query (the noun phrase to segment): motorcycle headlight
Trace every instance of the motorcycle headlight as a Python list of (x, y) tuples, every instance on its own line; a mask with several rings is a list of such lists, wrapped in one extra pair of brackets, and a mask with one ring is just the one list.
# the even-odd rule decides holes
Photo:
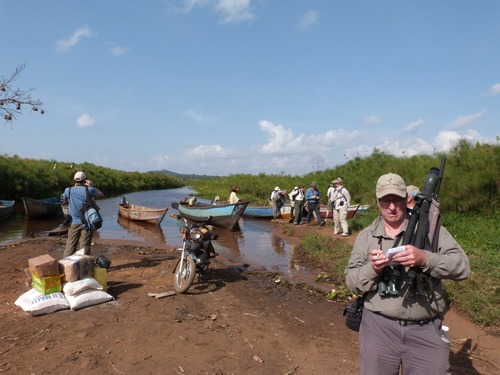
[(202, 234), (199, 228), (192, 228), (190, 232), (190, 236), (193, 240), (197, 241), (201, 239), (202, 238)]

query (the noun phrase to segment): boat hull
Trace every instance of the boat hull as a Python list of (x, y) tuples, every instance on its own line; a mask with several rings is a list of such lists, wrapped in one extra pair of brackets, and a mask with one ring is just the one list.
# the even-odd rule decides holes
[[(360, 206), (361, 205), (358, 204), (354, 205), (349, 205), (347, 213), (347, 219), (349, 219), (353, 218), (356, 213), (357, 213)], [(325, 218), (326, 217), (327, 207), (326, 205), (321, 204), (320, 207), (320, 214), (322, 218)], [(328, 217), (332, 217), (334, 213), (330, 212)]]
[(266, 219), (272, 219), (273, 217), (273, 208), (269, 206), (247, 206), (244, 212), (243, 213), (243, 217), (261, 218)]
[(248, 205), (248, 202), (239, 202), (235, 204), (222, 204), (214, 205), (199, 203), (195, 203), (191, 205), (185, 204), (179, 204), (178, 211), (187, 219), (197, 222), (203, 222), (208, 224), (233, 230), (237, 229), (239, 220)]
[(41, 199), (36, 199), (25, 197), (22, 198), (25, 210), (25, 211), (29, 218), (35, 218), (47, 216), (55, 216), (62, 215), (63, 211), (60, 198), (56, 197), (53, 197)]
[(157, 225), (160, 225), (166, 214), (169, 208), (160, 208), (162, 209), (153, 208), (132, 204), (123, 204), (119, 203), (118, 206), (119, 211), (119, 215), (127, 219), (135, 221)]
[[(243, 217), (247, 217), (267, 219), (273, 219), (273, 210), (272, 206), (247, 206), (243, 214)], [(291, 205), (287, 204), (280, 207), (280, 214), (279, 218), (286, 219), (290, 219), (291, 209)]]
[(7, 200), (0, 200), (0, 220), (10, 217), (12, 214), (15, 201)]

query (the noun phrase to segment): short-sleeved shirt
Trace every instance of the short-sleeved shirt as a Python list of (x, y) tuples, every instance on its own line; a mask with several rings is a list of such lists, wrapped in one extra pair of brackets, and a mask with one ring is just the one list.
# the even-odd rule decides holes
[[(69, 200), (69, 212), (72, 219), (72, 224), (82, 224), (80, 214), (84, 204), (86, 195), (85, 191), (86, 187), (84, 186), (75, 186), (66, 188), (63, 194), (63, 200)], [(90, 196), (94, 198), (98, 196), (98, 191), (93, 187), (87, 187), (88, 191)]]

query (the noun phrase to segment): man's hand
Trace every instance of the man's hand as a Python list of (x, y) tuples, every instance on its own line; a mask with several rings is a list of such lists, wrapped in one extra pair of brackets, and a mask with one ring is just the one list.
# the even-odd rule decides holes
[(377, 250), (372, 250), (370, 256), (370, 260), (372, 267), (375, 271), (377, 273), (381, 273), (386, 266), (387, 266), (389, 262), (388, 258), (382, 250), (376, 249)]
[(402, 252), (396, 254), (392, 257), (392, 261), (401, 265), (411, 267), (425, 267), (427, 258), (426, 253), (424, 250), (419, 249), (412, 245), (405, 245), (405, 250)]

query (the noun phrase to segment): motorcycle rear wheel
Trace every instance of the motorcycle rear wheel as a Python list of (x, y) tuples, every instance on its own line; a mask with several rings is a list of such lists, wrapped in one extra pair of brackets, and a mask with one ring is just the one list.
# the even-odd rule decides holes
[(185, 293), (193, 283), (196, 273), (196, 265), (194, 260), (188, 255), (187, 255), (182, 263), (183, 263), (181, 270), (181, 261), (177, 264), (174, 275), (174, 288), (177, 293)]

